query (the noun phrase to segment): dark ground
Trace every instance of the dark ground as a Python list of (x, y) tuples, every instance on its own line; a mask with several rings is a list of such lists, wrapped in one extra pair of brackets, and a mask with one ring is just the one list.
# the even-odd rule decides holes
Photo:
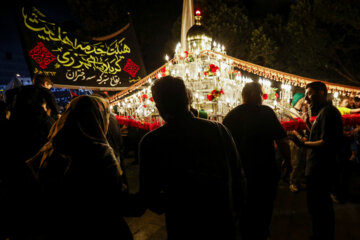
[[(302, 191), (295, 193), (290, 192), (287, 183), (281, 181), (279, 185), (272, 221), (270, 228), (270, 240), (307, 240), (311, 233), (311, 220), (307, 211), (306, 200), (306, 193)], [(350, 188), (353, 197), (348, 201), (340, 204), (334, 204), (336, 222), (335, 237), (336, 240), (360, 240), (360, 168), (353, 169)], [(148, 210), (141, 218), (128, 218), (126, 219), (134, 236), (134, 240), (166, 240), (166, 234), (164, 215), (158, 215)], [(135, 160), (130, 157), (125, 159), (125, 166), (127, 173), (129, 183), (130, 191), (135, 193), (138, 189), (138, 164), (131, 164)]]

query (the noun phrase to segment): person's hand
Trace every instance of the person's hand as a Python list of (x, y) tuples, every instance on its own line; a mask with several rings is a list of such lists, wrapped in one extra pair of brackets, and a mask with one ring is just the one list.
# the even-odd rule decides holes
[(294, 142), (298, 147), (302, 147), (304, 146), (304, 142), (296, 136), (294, 135), (289, 135), (288, 138)]

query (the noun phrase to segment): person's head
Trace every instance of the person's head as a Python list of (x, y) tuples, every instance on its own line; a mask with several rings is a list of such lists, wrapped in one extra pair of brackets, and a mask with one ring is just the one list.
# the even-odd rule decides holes
[(342, 97), (340, 101), (340, 107), (345, 107), (349, 108), (350, 106), (350, 104), (349, 97), (348, 97), (344, 96), (346, 97)]
[(91, 95), (101, 97), (105, 99), (109, 100), (110, 96), (109, 98), (109, 95), (104, 92), (100, 92), (102, 91), (98, 92), (95, 92)]
[(107, 101), (102, 98), (94, 96), (85, 96), (80, 96), (74, 99), (70, 102), (68, 107), (59, 120), (54, 125), (50, 131), (49, 138), (53, 143), (54, 147), (59, 149), (60, 152), (66, 152), (70, 149), (72, 149), (72, 144), (75, 147), (85, 145), (89, 143), (106, 143), (106, 135), (109, 124), (109, 106)]
[(348, 97), (349, 101), (349, 106), (348, 104), (349, 108), (354, 108), (355, 106), (355, 102), (353, 97)]
[(360, 108), (360, 98), (358, 97), (354, 97), (354, 100), (355, 108)]
[(318, 81), (316, 82), (312, 82), (306, 85), (305, 99), (307, 103), (308, 103), (311, 109), (313, 114), (316, 114), (320, 109), (327, 101), (327, 88), (325, 84), (322, 82)]
[(242, 91), (242, 98), (244, 103), (251, 104), (261, 105), (263, 100), (263, 93), (261, 84), (257, 82), (249, 82), (251, 83), (246, 83)]
[[(67, 109), (52, 127), (48, 136), (49, 140), (36, 155), (27, 161), (27, 163), (31, 168), (35, 169), (34, 173), (37, 175), (39, 169), (46, 167), (48, 159), (54, 151), (59, 156), (67, 159), (71, 159), (68, 164), (67, 168), (74, 166), (75, 164), (72, 157), (81, 156), (85, 154), (99, 158), (111, 155), (115, 160), (115, 156), (108, 143), (106, 135), (109, 124), (109, 107), (107, 102), (103, 98), (92, 96), (83, 95), (76, 98), (71, 101)], [(85, 161), (77, 162), (77, 164), (86, 164), (86, 158)], [(119, 169), (119, 172), (121, 170), (119, 165), (114, 161)]]
[(157, 108), (160, 114), (165, 121), (167, 121), (183, 114), (189, 110), (189, 101), (186, 87), (182, 79), (170, 76), (166, 76), (155, 81), (151, 88), (153, 98), (155, 102)]
[(100, 97), (107, 101), (109, 103), (110, 103), (110, 99), (109, 95), (104, 92), (96, 92), (91, 95), (93, 96)]
[(49, 77), (48, 76), (40, 75), (35, 75), (33, 79), (33, 85), (38, 86), (40, 86), (48, 89), (52, 88), (53, 84), (53, 83)]

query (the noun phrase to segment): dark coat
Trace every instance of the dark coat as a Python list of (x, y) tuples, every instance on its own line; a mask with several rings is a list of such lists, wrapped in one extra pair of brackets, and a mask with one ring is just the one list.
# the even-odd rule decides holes
[(131, 233), (123, 217), (128, 211), (129, 196), (127, 191), (123, 191), (124, 184), (120, 165), (111, 147), (106, 140), (105, 129), (108, 122), (107, 102), (100, 98), (88, 96), (80, 96), (72, 101), (68, 109), (56, 123), (49, 134), (49, 140), (35, 156), (26, 161), (38, 183), (39, 188), (37, 191), (35, 183), (33, 192), (39, 192), (37, 204), (28, 207), (37, 210), (40, 217), (39, 226), (46, 235), (46, 239), (123, 239), (127, 240), (132, 239)]
[(189, 112), (186, 116), (168, 123), (144, 136), (140, 143), (140, 193), (144, 196), (149, 209), (158, 213), (165, 213), (168, 235), (168, 239), (236, 239), (240, 232), (237, 225), (241, 203), (244, 198), (244, 182), (240, 160), (238, 157), (235, 145), (230, 134), (222, 124), (196, 118)]

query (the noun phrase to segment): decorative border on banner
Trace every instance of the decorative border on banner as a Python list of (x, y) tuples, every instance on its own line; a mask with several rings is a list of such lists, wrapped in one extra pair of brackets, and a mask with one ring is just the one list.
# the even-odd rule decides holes
[(85, 89), (89, 90), (104, 91), (120, 91), (125, 89), (129, 87), (96, 87), (80, 86), (68, 85), (54, 84), (53, 86), (57, 88), (61, 88), (76, 89)]
[(103, 41), (108, 40), (115, 37), (120, 34), (126, 30), (130, 27), (130, 23), (128, 23), (128, 24), (124, 26), (124, 27), (117, 31), (108, 35), (99, 37), (93, 37), (92, 40), (97, 41)]

